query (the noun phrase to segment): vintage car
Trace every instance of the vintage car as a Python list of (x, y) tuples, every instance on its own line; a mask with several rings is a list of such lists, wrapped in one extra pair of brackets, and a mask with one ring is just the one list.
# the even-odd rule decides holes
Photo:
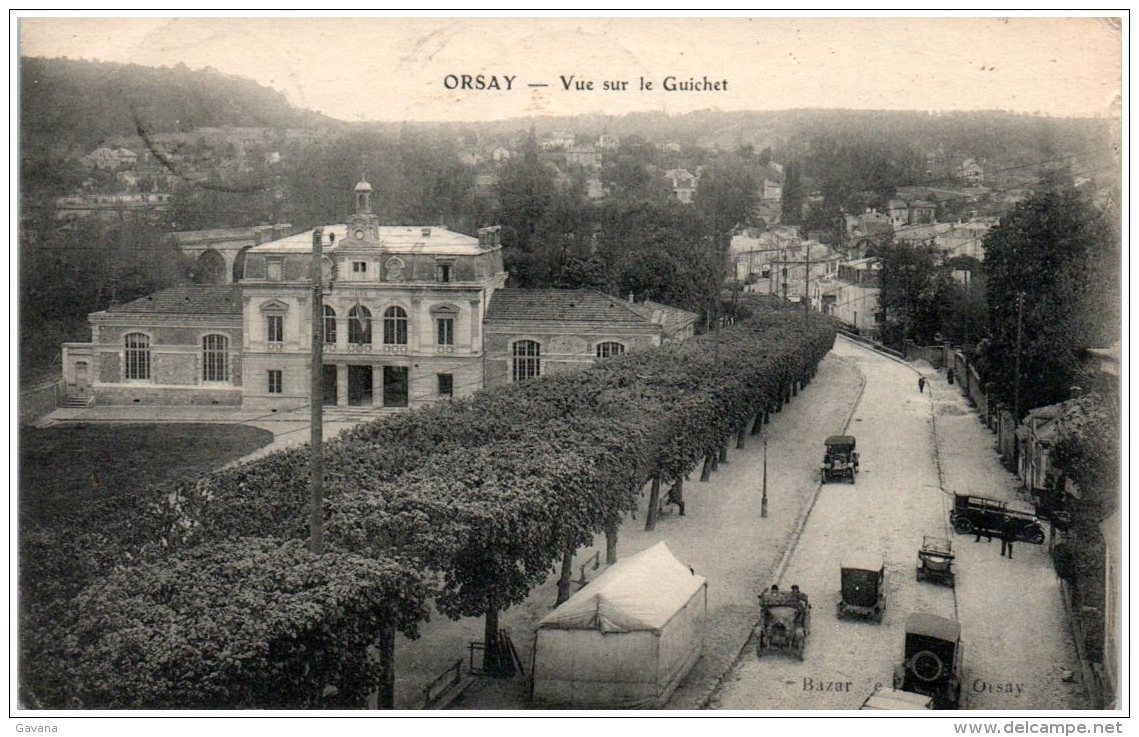
[(859, 458), (856, 449), (856, 441), (853, 436), (843, 435), (829, 436), (825, 441), (825, 455), (820, 467), (821, 482), (825, 483), (833, 479), (848, 480), (853, 484), (859, 465)]
[(950, 514), (950, 522), (954, 530), (960, 534), (980, 533), (989, 536), (998, 536), (1008, 523), (1016, 527), (1016, 540), (1036, 544), (1044, 544), (1045, 534), (1033, 509), (1013, 502), (1007, 502), (974, 495), (962, 494), (955, 494), (954, 507)]
[(839, 619), (849, 616), (871, 619), (881, 623), (886, 605), (886, 590), (884, 576), (884, 563), (881, 556), (863, 553), (846, 555), (841, 564), (841, 591), (836, 613)]
[(860, 710), (927, 710), (933, 708), (933, 699), (926, 695), (891, 689), (880, 689), (873, 692), (861, 705)]
[(923, 542), (917, 553), (918, 563), (916, 570), (916, 580), (921, 581), (929, 581), (948, 585), (955, 587), (955, 575), (952, 568), (955, 557), (952, 551), (952, 544), (948, 539), (931, 536), (923, 536)]
[(807, 595), (799, 591), (797, 586), (793, 586), (791, 591), (783, 592), (774, 589), (762, 592), (759, 597), (761, 610), (759, 623), (756, 628), (757, 644), (756, 649), (757, 657), (762, 657), (766, 650), (789, 650), (795, 653), (801, 661), (804, 657), (805, 644), (810, 630), (810, 606)]
[(915, 613), (907, 618), (905, 626), (904, 661), (894, 669), (893, 689), (925, 695), (932, 698), (936, 709), (955, 709), (961, 707), (963, 672), (963, 646), (960, 640), (960, 627), (958, 623), (933, 614)]

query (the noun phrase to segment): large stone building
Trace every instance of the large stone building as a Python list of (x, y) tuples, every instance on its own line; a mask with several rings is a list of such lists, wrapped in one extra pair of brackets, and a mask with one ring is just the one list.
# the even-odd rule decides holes
[(633, 304), (595, 292), (568, 290), (502, 290), (506, 280), (498, 227), (480, 229), (477, 239), (439, 226), (381, 226), (371, 207), (371, 185), (360, 181), (355, 190), (355, 212), (348, 221), (241, 248), (240, 277), (235, 285), (198, 285), (177, 287), (91, 315), (92, 342), (63, 345), (63, 377), (68, 395), (105, 404), (222, 404), (276, 412), (306, 406), (311, 392), (312, 257), (317, 241), (322, 248), (322, 393), (325, 404), (346, 407), (401, 409), (470, 394), (486, 385), (523, 379), (692, 335), (696, 315), (655, 303)]

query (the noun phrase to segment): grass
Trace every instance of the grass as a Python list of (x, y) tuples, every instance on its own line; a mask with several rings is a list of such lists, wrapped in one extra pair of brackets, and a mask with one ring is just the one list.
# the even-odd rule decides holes
[(268, 444), (272, 439), (271, 432), (241, 425), (191, 424), (147, 424), (143, 425), (81, 425), (21, 430), (19, 441), (19, 507), (22, 520), (27, 523), (49, 525), (61, 514), (85, 513), (109, 497), (133, 494), (149, 486), (212, 470)]
[(91, 577), (101, 573), (110, 560), (119, 559), (138, 509), (147, 502), (152, 488), (179, 478), (205, 473), (268, 444), (273, 436), (267, 431), (239, 425), (189, 424), (149, 424), (145, 425), (81, 425), (36, 429), (22, 428), (19, 439), (19, 490), (18, 494), (21, 591), (24, 597), (42, 602), (75, 594)]

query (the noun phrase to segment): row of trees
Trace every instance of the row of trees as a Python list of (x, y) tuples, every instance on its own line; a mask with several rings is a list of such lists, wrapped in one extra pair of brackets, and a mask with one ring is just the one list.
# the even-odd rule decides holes
[(798, 311), (760, 300), (747, 301), (748, 318), (724, 330), (717, 361), (710, 336), (608, 360), (592, 368), (525, 382), (358, 427), (326, 445), (326, 556), (313, 556), (299, 545), (306, 534), (307, 450), (300, 448), (162, 488), (115, 542), (119, 560), (141, 561), (89, 582), (78, 596), (42, 606), (30, 615), (21, 640), (22, 694), (41, 706), (160, 707), (295, 707), (360, 706), (378, 683), (383, 703), (392, 703), (394, 631), (414, 637), (431, 601), (447, 617), (485, 616), (488, 645), (497, 637), (497, 612), (521, 603), (559, 561), (568, 570), (576, 549), (604, 533), (615, 556), (618, 524), (638, 504), (640, 488), (651, 478), (650, 524), (660, 484), (677, 483), (789, 398), (794, 386), (807, 381), (834, 341), (834, 325), (821, 317), (805, 328)]

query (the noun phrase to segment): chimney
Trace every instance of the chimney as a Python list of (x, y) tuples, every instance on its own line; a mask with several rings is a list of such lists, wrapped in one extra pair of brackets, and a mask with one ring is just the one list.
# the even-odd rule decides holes
[(432, 228), (430, 227), (423, 227), (421, 230), (421, 237), (431, 237)]
[(336, 237), (334, 232), (330, 232), (329, 235), (329, 241), (330, 245), (335, 243), (335, 241)]

